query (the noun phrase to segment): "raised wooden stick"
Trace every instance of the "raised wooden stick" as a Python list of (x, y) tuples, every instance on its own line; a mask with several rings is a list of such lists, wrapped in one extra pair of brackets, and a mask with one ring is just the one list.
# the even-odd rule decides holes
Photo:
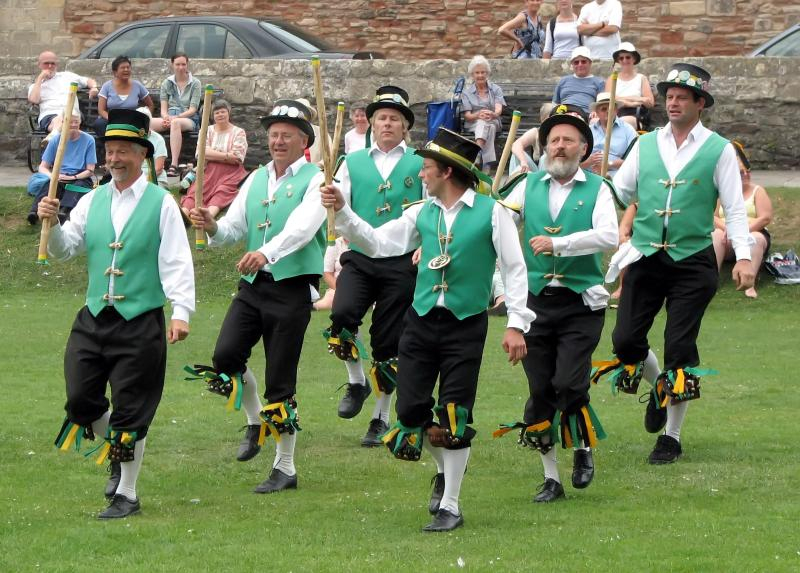
[[(69, 126), (71, 122), (78, 87), (78, 83), (72, 81), (68, 94), (66, 103), (62, 117), (63, 118), (60, 136), (55, 158), (51, 173), (48, 191), (48, 198), (54, 199), (57, 195), (60, 172), (67, 141), (71, 132)], [(47, 247), (51, 228), (50, 219), (49, 218), (42, 220), (42, 222), (37, 262), (37, 264), (48, 265), (47, 254)]]
[[(207, 134), (211, 113), (213, 90), (213, 86), (209, 84), (205, 86), (204, 94), (203, 107), (200, 130), (198, 134), (198, 154), (194, 193), (195, 191), (195, 206), (200, 209), (203, 205), (203, 190)], [(206, 246), (206, 232), (201, 226), (196, 229), (195, 246), (197, 250), (204, 250)]]
[[(330, 185), (332, 182), (332, 163), (328, 137), (326, 112), (324, 98), (320, 65), (320, 61), (318, 56), (312, 56), (311, 60), (318, 117), (323, 161), (325, 185)], [(335, 244), (335, 210), (331, 207), (327, 209), (327, 242), (329, 246)]]
[(604, 146), (601, 168), (601, 176), (606, 177), (608, 170), (608, 164), (612, 132), (616, 112), (616, 101), (615, 99), (618, 76), (618, 71), (614, 68), (611, 75), (611, 86), (609, 103)]
[(339, 101), (337, 105), (337, 111), (332, 146), (331, 161), (331, 165), (335, 167), (338, 158), (338, 154), (342, 136), (345, 106), (344, 102)]
[(512, 115), (512, 119), (507, 139), (506, 140), (492, 185), (492, 194), (495, 195), (500, 186), (501, 181), (511, 153), (511, 149), (516, 137), (516, 133), (521, 119), (521, 111), (515, 110)]

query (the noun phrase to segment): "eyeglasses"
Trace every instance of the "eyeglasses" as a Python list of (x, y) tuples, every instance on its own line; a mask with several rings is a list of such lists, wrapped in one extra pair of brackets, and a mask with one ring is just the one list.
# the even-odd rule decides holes
[(590, 63), (590, 60), (582, 59), (577, 59), (572, 61), (572, 65), (585, 65)]

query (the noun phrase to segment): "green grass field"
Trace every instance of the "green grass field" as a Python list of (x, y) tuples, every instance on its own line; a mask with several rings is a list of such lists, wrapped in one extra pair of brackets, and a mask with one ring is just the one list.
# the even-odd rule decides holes
[[(0, 572), (47, 571), (282, 571), (557, 571), (800, 571), (798, 420), (800, 401), (793, 366), (800, 338), (800, 288), (776, 286), (762, 273), (758, 299), (752, 302), (733, 289), (726, 266), (720, 290), (706, 316), (699, 341), (703, 366), (719, 369), (720, 375), (704, 379), (702, 399), (691, 404), (683, 432), (684, 456), (676, 464), (658, 468), (644, 462), (656, 439), (642, 428), (643, 406), (632, 396), (612, 397), (607, 386), (592, 389), (592, 401), (609, 436), (596, 451), (597, 474), (591, 487), (579, 492), (567, 486), (567, 500), (542, 507), (530, 501), (542, 479), (538, 457), (519, 447), (511, 434), (497, 441), (490, 437), (497, 424), (520, 418), (527, 390), (523, 369), (509, 367), (500, 346), (503, 319), (492, 318), (475, 414), (477, 434), (461, 498), (466, 526), (449, 534), (423, 534), (430, 480), (436, 468), (427, 456), (416, 464), (394, 460), (385, 449), (359, 448), (373, 402), (353, 422), (336, 418), (337, 387), (347, 380), (344, 365), (327, 354), (320, 332), (328, 324), (325, 314), (313, 315), (300, 365), (298, 395), (302, 426), (296, 456), (300, 489), (266, 497), (250, 493), (271, 468), (273, 444), (247, 464), (234, 461), (244, 414), (224, 412), (224, 400), (206, 393), (200, 383), (183, 381), (182, 365), (208, 359), (236, 282), (236, 248), (197, 255), (198, 309), (189, 339), (170, 348), (165, 394), (151, 432), (138, 489), (143, 508), (140, 516), (108, 524), (93, 517), (104, 505), (102, 494), (107, 472), (77, 454), (57, 452), (52, 443), (63, 417), (62, 353), (71, 323), (84, 296), (83, 260), (52, 264), (44, 270), (35, 264), (38, 229), (29, 228), (23, 217), (30, 202), (22, 189), (0, 189), (0, 262), (3, 298), (0, 310), (2, 387), (7, 393), (0, 409)], [(797, 219), (783, 214), (800, 213), (800, 189), (771, 189), (777, 216), (772, 229), (777, 248), (798, 244)], [(616, 316), (609, 310), (597, 358), (610, 357), (609, 336)], [(568, 484), (572, 453), (558, 453), (563, 480)], [(264, 357), (257, 347), (251, 364), (263, 382)], [(663, 321), (657, 321), (650, 341), (660, 353)]]

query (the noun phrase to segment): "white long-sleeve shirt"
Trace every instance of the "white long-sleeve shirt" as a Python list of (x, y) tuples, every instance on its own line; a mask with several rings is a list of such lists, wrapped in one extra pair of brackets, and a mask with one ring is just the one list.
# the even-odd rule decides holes
[[(616, 248), (618, 241), (618, 225), (617, 216), (610, 190), (606, 184), (602, 182), (592, 214), (592, 228), (560, 237), (552, 237), (553, 247), (553, 256), (564, 257), (588, 255)], [(574, 176), (566, 184), (561, 184), (547, 173), (541, 174), (541, 181), (550, 180), (548, 198), (549, 212), (552, 219), (557, 218), (565, 202), (577, 181), (586, 182), (586, 174), (582, 169), (578, 169)], [(527, 180), (523, 178), (506, 197), (504, 203), (520, 208), (520, 213), (508, 210), (517, 225), (524, 219), (525, 195)], [(605, 308), (609, 297), (607, 290), (601, 285), (596, 285), (582, 292), (583, 302), (593, 310)], [(552, 286), (564, 286), (556, 278), (547, 285)], [(521, 248), (532, 248), (526, 244)], [(539, 176), (541, 172), (537, 172), (534, 177)]]
[[(161, 239), (158, 254), (158, 269), (163, 291), (172, 306), (172, 319), (182, 320), (188, 322), (195, 309), (195, 285), (192, 258), (185, 228), (177, 204), (168, 193), (164, 197), (161, 207), (159, 229)], [(63, 225), (57, 225), (53, 227), (47, 249), (51, 255), (60, 260), (65, 260), (85, 251), (85, 231), (88, 213), (96, 191), (87, 192), (70, 213), (70, 219)], [(111, 201), (111, 217), (115, 232), (118, 237), (138, 204), (147, 186), (147, 178), (143, 174), (130, 187), (120, 192), (112, 180), (109, 184), (112, 192)], [(115, 278), (112, 273), (109, 277), (109, 294), (113, 295)]]
[[(505, 289), (506, 305), (508, 309), (508, 327), (528, 331), (536, 315), (527, 306), (527, 272), (515, 227), (509, 215), (501, 205), (495, 203), (492, 214), (492, 239)], [(355, 214), (349, 205), (345, 205), (336, 215), (337, 228), (342, 234), (361, 248), (367, 256), (378, 257), (398, 256), (415, 249), (421, 245), (421, 239), (416, 226), (417, 217), (425, 202), (407, 208), (401, 217), (375, 229)], [(465, 204), (470, 207), (474, 204), (475, 190), (469, 189), (448, 209), (436, 198), (431, 199), (441, 209), (448, 234), (458, 214)], [(436, 306), (445, 307), (444, 293), (440, 293)]]

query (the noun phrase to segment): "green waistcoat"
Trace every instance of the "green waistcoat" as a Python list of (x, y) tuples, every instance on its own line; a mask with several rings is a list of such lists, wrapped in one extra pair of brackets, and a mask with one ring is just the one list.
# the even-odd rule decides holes
[[(423, 158), (415, 154), (413, 148), (408, 148), (392, 171), (387, 180), (383, 179), (367, 149), (359, 150), (349, 154), (345, 158), (351, 183), (351, 206), (354, 212), (373, 227), (377, 228), (389, 221), (400, 218), (403, 211), (403, 204), (414, 202), (422, 199), (422, 185), (419, 175), (423, 162)], [(357, 245), (351, 243), (351, 249), (362, 252)]]
[(446, 249), (451, 258), (450, 263), (442, 269), (432, 270), (427, 267), (429, 261), (440, 254), (445, 247), (447, 231), (442, 210), (430, 200), (425, 203), (419, 213), (416, 224), (421, 240), (422, 255), (418, 270), (413, 306), (419, 316), (425, 316), (435, 305), (443, 289), (445, 305), (460, 321), (486, 310), (491, 295), (492, 279), (495, 267), (496, 253), (492, 240), (492, 213), (495, 200), (476, 193), (472, 207), (463, 204), (450, 229), (450, 241)]
[[(634, 232), (631, 240), (634, 247), (647, 257), (664, 248), (673, 260), (679, 261), (706, 248), (712, 243), (713, 219), (718, 193), (713, 180), (716, 164), (728, 141), (714, 132), (672, 182), (658, 150), (656, 132), (639, 137), (639, 174), (637, 184), (638, 188), (639, 204), (634, 224)], [(673, 187), (669, 209), (667, 203), (670, 187)], [(664, 214), (669, 214), (668, 225), (664, 227)]]
[(574, 233), (593, 229), (592, 215), (603, 179), (595, 174), (585, 172), (587, 181), (576, 181), (555, 220), (550, 216), (549, 201), (550, 179), (542, 181), (542, 172), (528, 174), (525, 195), (524, 218), (524, 255), (528, 272), (528, 284), (530, 292), (537, 296), (550, 281), (556, 279), (566, 287), (578, 293), (603, 283), (603, 275), (601, 270), (602, 254), (597, 253), (586, 255), (565, 257), (541, 254), (535, 255), (529, 244), (530, 239), (535, 236), (563, 237)]
[(114, 308), (128, 321), (152, 309), (163, 307), (166, 297), (163, 291), (158, 266), (158, 255), (161, 239), (159, 226), (162, 204), (167, 191), (156, 185), (149, 183), (119, 236), (116, 236), (111, 217), (111, 200), (113, 191), (110, 185), (101, 186), (95, 190), (87, 215), (85, 230), (85, 240), (88, 263), (88, 284), (86, 304), (93, 316), (97, 316), (102, 309), (109, 305), (109, 278), (114, 275)]
[[(259, 168), (254, 174), (246, 202), (247, 238), (247, 251), (256, 251), (284, 229), (288, 217), (301, 203), (311, 179), (319, 172), (318, 166), (306, 162), (296, 174), (283, 180), (270, 201), (268, 190), (269, 173), (266, 166)], [(274, 263), (270, 263), (270, 271), (276, 281), (301, 275), (321, 275), (323, 268), (323, 258), (326, 240), (322, 224), (311, 240), (303, 247)], [(245, 280), (253, 283), (256, 273), (242, 276)]]

